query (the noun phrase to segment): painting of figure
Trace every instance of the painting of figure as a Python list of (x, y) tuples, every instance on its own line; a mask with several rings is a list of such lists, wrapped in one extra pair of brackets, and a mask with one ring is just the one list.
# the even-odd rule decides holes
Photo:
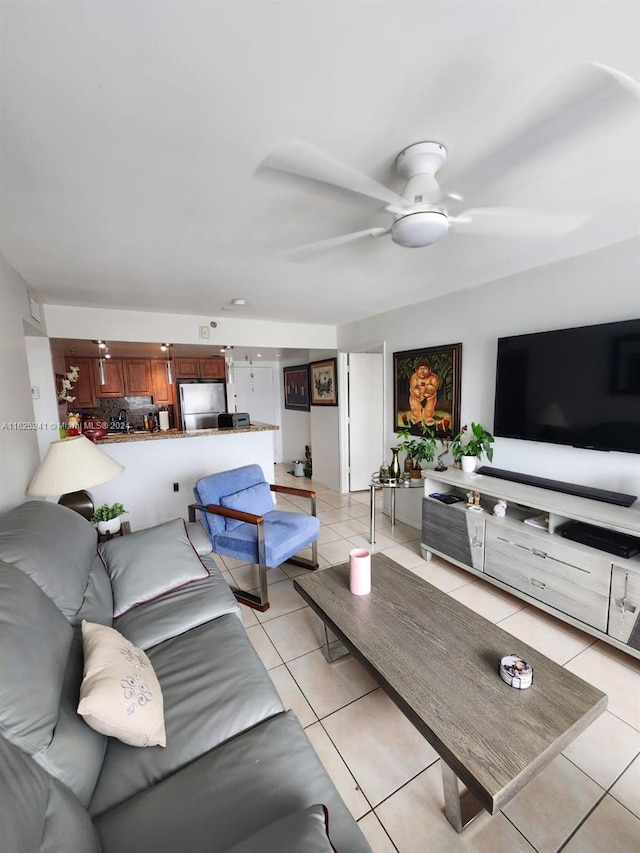
[(424, 426), (432, 427), (438, 437), (450, 438), (458, 432), (460, 427), (460, 385), (461, 343), (444, 346), (433, 347), (394, 353), (394, 432), (403, 429), (420, 436)]

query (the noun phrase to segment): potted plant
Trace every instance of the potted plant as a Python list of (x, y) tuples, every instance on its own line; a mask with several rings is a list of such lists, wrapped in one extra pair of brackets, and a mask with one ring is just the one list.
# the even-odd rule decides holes
[(412, 478), (420, 478), (422, 470), (421, 462), (432, 462), (437, 448), (434, 430), (431, 426), (422, 424), (422, 436), (417, 436), (411, 433), (408, 429), (399, 431), (398, 435), (402, 438), (399, 448), (407, 453), (407, 460), (412, 460), (408, 469)]
[(451, 449), (454, 460), (461, 462), (462, 469), (468, 473), (474, 471), (478, 460), (485, 454), (490, 463), (493, 459), (493, 447), (494, 437), (482, 425), (472, 422), (470, 431), (468, 426), (464, 425), (453, 439)]
[(121, 503), (115, 503), (111, 505), (104, 504), (95, 509), (90, 519), (91, 523), (97, 524), (98, 532), (103, 535), (107, 533), (115, 534), (120, 530), (121, 522), (121, 515), (127, 512)]

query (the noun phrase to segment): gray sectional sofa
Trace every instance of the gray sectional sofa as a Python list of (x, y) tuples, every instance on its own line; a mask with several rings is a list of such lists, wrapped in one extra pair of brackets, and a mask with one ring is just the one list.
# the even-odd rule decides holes
[[(246, 635), (235, 600), (207, 552), (208, 542), (197, 525), (187, 525), (180, 519), (97, 545), (95, 528), (69, 508), (33, 500), (0, 515), (0, 853), (205, 853), (320, 853), (334, 849), (340, 853), (364, 853), (371, 850), (318, 759), (294, 713), (286, 710)], [(116, 639), (117, 661), (94, 666), (100, 691), (94, 691), (86, 672), (91, 654), (100, 653), (103, 634)], [(146, 712), (159, 714), (166, 745), (156, 735), (135, 735), (154, 745), (134, 746), (127, 742), (129, 724), (146, 726)], [(91, 713), (79, 716), (80, 691), (93, 706)], [(118, 666), (133, 666), (132, 674), (120, 678)], [(90, 629), (98, 632), (90, 653), (87, 644)]]

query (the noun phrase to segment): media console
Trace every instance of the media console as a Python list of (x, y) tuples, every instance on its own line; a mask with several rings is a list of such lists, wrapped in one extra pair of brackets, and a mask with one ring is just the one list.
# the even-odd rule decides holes
[[(640, 659), (640, 555), (626, 557), (592, 546), (602, 538), (609, 543), (622, 541), (632, 546), (623, 553), (632, 553), (634, 543), (640, 543), (640, 504), (624, 506), (496, 476), (497, 468), (488, 476), (480, 471), (470, 475), (454, 468), (441, 472), (427, 470), (422, 511), (422, 550), (426, 559), (436, 554), (569, 623)], [(466, 501), (448, 504), (429, 497), (430, 493), (448, 492), (465, 497), (471, 489), (481, 495), (480, 510), (468, 509)], [(596, 535), (588, 545), (564, 536), (562, 530), (577, 522)], [(505, 517), (493, 516), (493, 509), (497, 499), (507, 502)]]

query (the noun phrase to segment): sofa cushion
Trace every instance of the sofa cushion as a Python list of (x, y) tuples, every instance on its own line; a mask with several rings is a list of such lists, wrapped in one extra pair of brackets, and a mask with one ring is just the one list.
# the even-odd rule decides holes
[(27, 754), (0, 737), (0, 849), (5, 853), (67, 853), (99, 853), (100, 847), (95, 829), (86, 811), (69, 790), (35, 763)]
[(205, 754), (165, 780), (99, 817), (95, 821), (104, 853), (138, 853), (142, 850), (151, 850), (155, 853), (220, 853), (276, 820), (318, 803), (326, 804), (329, 815), (329, 836), (337, 853), (371, 853), (369, 846), (326, 772), (312, 745), (294, 715), (290, 711), (271, 718)]
[(209, 577), (173, 590), (143, 606), (134, 608), (116, 619), (113, 626), (132, 642), (143, 649), (147, 649), (229, 612), (240, 618), (240, 608), (221, 573), (208, 555), (201, 558), (209, 571)]
[(73, 629), (52, 601), (32, 579), (14, 567), (0, 561), (0, 728), (5, 736), (30, 754), (46, 749), (51, 741), (58, 718), (64, 676), (73, 638)]
[(198, 520), (194, 522), (186, 522), (185, 524), (188, 537), (199, 556), (203, 557), (210, 554), (212, 549), (210, 540), (202, 525)]
[(99, 546), (99, 552), (104, 560), (112, 584), (114, 603), (114, 616), (118, 616), (139, 605), (157, 598), (168, 591), (207, 577), (208, 572), (188, 538), (184, 521), (178, 518), (124, 537), (114, 538)]
[(73, 619), (82, 606), (84, 594), (96, 549), (97, 539), (95, 528), (78, 513), (64, 506), (44, 501), (29, 501), (2, 514), (0, 521), (0, 559), (15, 566), (33, 579), (54, 602), (68, 619)]
[(85, 806), (89, 802), (101, 767), (106, 746), (106, 738), (89, 728), (77, 714), (76, 710), (82, 674), (82, 644), (80, 635), (67, 621), (51, 600), (34, 581), (15, 567), (0, 562), (0, 730), (5, 737), (31, 755), (38, 764), (69, 787)]
[(41, 766), (71, 789), (84, 806), (88, 805), (101, 770), (108, 738), (89, 727), (77, 713), (77, 706), (83, 674), (83, 646), (80, 628), (75, 628), (71, 647), (63, 680), (58, 717), (52, 739), (46, 749), (34, 754), (34, 758)]
[(82, 605), (75, 617), (70, 620), (74, 625), (80, 626), (83, 619), (102, 624), (111, 625), (113, 620), (113, 597), (111, 583), (101, 556), (96, 552), (93, 559), (85, 591)]
[[(220, 502), (223, 507), (262, 516), (275, 510), (271, 489), (268, 483), (262, 482), (249, 487), (237, 492), (221, 497)], [(236, 519), (224, 518), (226, 530), (232, 530), (244, 523)]]
[(166, 746), (162, 692), (148, 657), (113, 628), (83, 621), (82, 630), (84, 653), (84, 675), (81, 687), (78, 712), (91, 727), (105, 735), (112, 736), (131, 746), (145, 747), (157, 745)]
[[(265, 555), (266, 565), (270, 567), (277, 567), (315, 540), (319, 534), (319, 521), (317, 517), (293, 512), (274, 510), (264, 518)], [(257, 562), (257, 529), (255, 525), (245, 524), (231, 530), (224, 530), (215, 537), (214, 548), (219, 554), (226, 554), (251, 562)], [(297, 544), (292, 546), (292, 540)]]
[(282, 703), (262, 663), (255, 652), (240, 621), (235, 614), (227, 614), (147, 650), (163, 692), (167, 746), (136, 750), (115, 740), (109, 741), (101, 774), (90, 806), (91, 814), (99, 814), (165, 778), (208, 751), (283, 709)]
[(283, 853), (331, 853), (335, 850), (329, 841), (327, 833), (327, 808), (320, 804), (311, 806), (277, 820), (229, 848), (224, 853)]

